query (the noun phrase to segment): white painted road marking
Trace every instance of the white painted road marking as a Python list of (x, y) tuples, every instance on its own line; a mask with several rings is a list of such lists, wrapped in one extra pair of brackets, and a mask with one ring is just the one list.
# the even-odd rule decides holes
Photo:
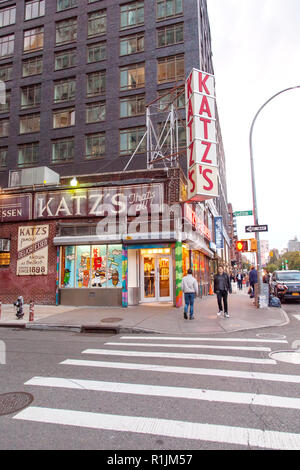
[(81, 352), (84, 354), (104, 355), (113, 356), (123, 356), (146, 357), (154, 357), (162, 359), (166, 358), (171, 359), (180, 359), (185, 360), (189, 359), (194, 360), (207, 360), (228, 362), (249, 363), (254, 364), (275, 365), (278, 363), (274, 360), (270, 359), (260, 359), (244, 357), (240, 357), (220, 355), (191, 354), (183, 353), (175, 353), (153, 352), (129, 351), (116, 350), (94, 349), (88, 349)]
[(278, 343), (285, 344), (289, 342), (285, 340), (260, 339), (259, 338), (255, 339), (239, 338), (216, 338), (194, 337), (185, 337), (163, 336), (151, 336), (153, 335), (144, 336), (140, 335), (136, 336), (132, 335), (133, 336), (122, 336), (121, 339), (136, 339), (159, 340), (165, 340), (188, 341), (200, 341), (233, 342), (256, 343)]
[(295, 398), (249, 393), (232, 392), (180, 387), (160, 386), (131, 383), (108, 382), (66, 378), (48, 377), (35, 377), (24, 383), (27, 385), (53, 387), (94, 391), (129, 394), (148, 396), (153, 396), (190, 399), (203, 401), (242, 404), (258, 406), (293, 409), (300, 410), (300, 398)]
[(223, 349), (232, 350), (245, 351), (254, 352), (252, 351), (261, 352), (271, 352), (271, 348), (263, 347), (252, 347), (232, 346), (222, 345), (224, 346), (208, 345), (188, 344), (188, 345), (169, 343), (170, 344), (162, 343), (135, 343), (121, 342), (123, 343), (117, 342), (106, 342), (105, 345), (129, 346), (150, 347), (174, 348), (182, 348), (205, 349), (220, 349), (225, 350)]
[(174, 420), (106, 414), (67, 410), (36, 407), (29, 407), (16, 415), (13, 419), (90, 428), (100, 430), (108, 430), (144, 434), (155, 435), (192, 440), (198, 440), (218, 443), (239, 445), (253, 448), (257, 447), (266, 449), (291, 450), (300, 450), (300, 435), (296, 434), (247, 428), (224, 426)]
[(211, 376), (243, 379), (252, 380), (259, 380), (279, 382), (300, 384), (300, 376), (296, 375), (288, 375), (242, 371), (238, 371), (219, 369), (211, 369), (187, 367), (169, 366), (149, 364), (112, 362), (70, 359), (66, 359), (59, 364), (63, 365), (80, 366), (89, 367), (132, 370), (139, 370), (155, 372), (170, 373), (183, 374)]

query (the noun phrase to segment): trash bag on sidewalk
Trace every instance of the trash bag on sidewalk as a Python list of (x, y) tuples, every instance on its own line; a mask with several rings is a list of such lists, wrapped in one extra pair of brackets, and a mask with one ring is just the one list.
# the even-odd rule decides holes
[(272, 307), (279, 307), (279, 308), (281, 307), (281, 303), (279, 298), (271, 295), (269, 301), (269, 306)]

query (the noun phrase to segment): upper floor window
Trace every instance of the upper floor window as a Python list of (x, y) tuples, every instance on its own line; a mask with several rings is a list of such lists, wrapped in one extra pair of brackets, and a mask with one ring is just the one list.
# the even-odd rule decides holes
[(126, 37), (122, 37), (120, 40), (120, 56), (127, 55), (144, 51), (144, 33), (140, 33), (142, 34), (138, 34)]
[(143, 115), (145, 114), (145, 95), (132, 95), (134, 96), (125, 97), (120, 99), (120, 116), (121, 118), (126, 117), (130, 117), (134, 116)]
[(183, 0), (156, 0), (157, 8), (157, 20), (161, 20), (177, 16), (183, 14)]
[(180, 43), (182, 43), (184, 39), (183, 38), (183, 23), (178, 23), (172, 25), (161, 28), (157, 31), (157, 45), (158, 47), (162, 47)]
[(73, 50), (69, 50), (61, 52), (55, 54), (55, 70), (61, 70), (73, 67), (76, 65), (76, 60), (77, 54), (76, 49), (71, 49)]
[(58, 12), (75, 7), (78, 5), (78, 0), (57, 0), (57, 12)]
[(5, 93), (5, 103), (0, 103), (0, 113), (4, 113), (9, 111), (10, 107), (11, 94), (11, 90), (6, 90)]
[(185, 80), (184, 61), (184, 54), (179, 55), (158, 59), (158, 83), (163, 83), (173, 81)]
[(71, 19), (64, 20), (57, 23), (56, 24), (56, 45), (64, 44), (70, 42), (76, 41), (77, 37), (77, 19), (75, 18), (69, 18)]
[(0, 137), (8, 137), (9, 135), (9, 128), (10, 126), (9, 119), (1, 119), (0, 122)]
[(137, 148), (140, 143), (139, 148), (137, 153), (144, 153), (146, 149), (146, 145), (145, 138), (140, 145), (141, 140), (143, 139), (146, 129), (144, 126), (140, 127), (125, 129), (120, 130), (120, 155), (126, 155), (134, 152)]
[(43, 49), (44, 39), (44, 28), (42, 27), (38, 27), (25, 31), (24, 32), (24, 44), (23, 48), (24, 52), (30, 52), (38, 50)]
[(139, 88), (145, 86), (145, 64), (136, 64), (121, 68), (120, 75), (120, 90), (126, 90)]
[(6, 168), (7, 164), (8, 148), (6, 147), (4, 148), (0, 148), (0, 169)]
[(12, 56), (14, 52), (14, 34), (11, 34), (11, 35), (0, 37), (0, 59), (1, 59), (8, 56)]
[(104, 71), (100, 71), (98, 72), (94, 72), (87, 75), (87, 97), (96, 96), (105, 93), (106, 89), (106, 72)]
[(21, 109), (35, 107), (40, 105), (41, 101), (41, 84), (36, 84), (32, 85), (26, 86), (21, 89)]
[(137, 1), (126, 4), (120, 6), (121, 20), (121, 29), (125, 29), (131, 27), (139, 26), (144, 24), (144, 1)]
[(104, 60), (106, 59), (106, 42), (102, 42), (100, 43), (99, 43), (88, 45), (87, 52), (87, 63), (92, 63)]
[(25, 20), (28, 20), (40, 17), (45, 15), (45, 0), (27, 0), (25, 4)]
[(43, 60), (41, 56), (37, 56), (39, 57), (35, 57), (28, 59), (24, 60), (22, 66), (22, 76), (25, 77), (40, 74), (42, 73), (43, 65)]
[(18, 166), (22, 167), (25, 166), (29, 166), (37, 164), (39, 160), (39, 145), (38, 141), (33, 143), (29, 143), (21, 145), (18, 148)]
[(62, 79), (55, 82), (54, 87), (54, 101), (57, 102), (61, 102), (73, 100), (75, 98), (76, 90), (76, 78), (70, 78), (68, 79)]
[(5, 82), (6, 81), (12, 80), (13, 64), (11, 63), (9, 64), (7, 64), (0, 66), (0, 80)]
[(0, 27), (3, 27), (15, 24), (16, 16), (16, 6), (9, 6), (11, 7), (4, 8), (0, 10)]
[(106, 10), (102, 10), (100, 11), (92, 12), (88, 14), (88, 37), (92, 37), (106, 33)]

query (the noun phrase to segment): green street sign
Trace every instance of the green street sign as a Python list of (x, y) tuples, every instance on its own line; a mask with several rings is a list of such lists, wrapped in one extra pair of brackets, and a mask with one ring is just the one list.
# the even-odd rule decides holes
[(243, 211), (235, 212), (234, 213), (233, 215), (237, 217), (242, 216), (251, 216), (253, 215), (253, 211), (251, 210), (247, 211)]

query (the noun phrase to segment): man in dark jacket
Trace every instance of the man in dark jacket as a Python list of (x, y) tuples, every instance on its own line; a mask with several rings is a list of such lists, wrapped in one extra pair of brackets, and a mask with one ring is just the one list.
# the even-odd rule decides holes
[(218, 306), (219, 308), (218, 317), (222, 315), (223, 310), (222, 301), (223, 299), (224, 309), (224, 314), (225, 318), (229, 318), (228, 309), (228, 292), (232, 293), (231, 285), (230, 280), (228, 274), (224, 270), (221, 265), (218, 269), (218, 273), (214, 277), (214, 291), (217, 295)]
[(249, 281), (252, 291), (252, 293), (250, 297), (253, 298), (254, 296), (255, 288), (255, 284), (259, 283), (258, 282), (258, 276), (257, 271), (254, 266), (252, 266), (249, 275)]

